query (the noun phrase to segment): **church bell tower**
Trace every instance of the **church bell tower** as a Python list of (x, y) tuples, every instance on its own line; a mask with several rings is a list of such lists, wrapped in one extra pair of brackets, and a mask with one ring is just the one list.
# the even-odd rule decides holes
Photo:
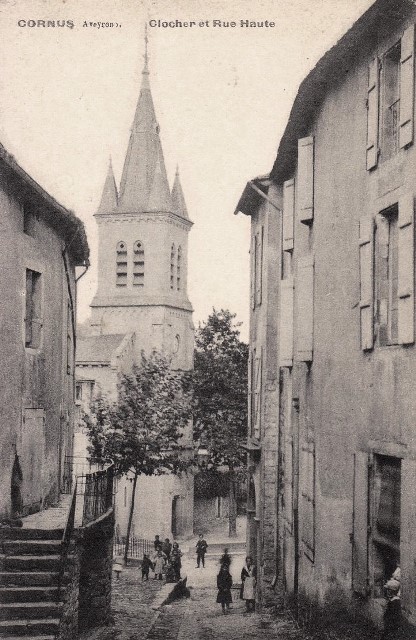
[(91, 304), (92, 332), (97, 335), (136, 333), (136, 355), (138, 360), (142, 349), (147, 350), (156, 349), (172, 355), (172, 367), (187, 370), (193, 367), (193, 337), (192, 308), (187, 291), (188, 237), (191, 225), (177, 169), (172, 190), (169, 186), (156, 116), (150, 87), (146, 36), (146, 47), (140, 93), (134, 117), (119, 190), (116, 185), (111, 160), (98, 209), (95, 215), (99, 235), (97, 292)]

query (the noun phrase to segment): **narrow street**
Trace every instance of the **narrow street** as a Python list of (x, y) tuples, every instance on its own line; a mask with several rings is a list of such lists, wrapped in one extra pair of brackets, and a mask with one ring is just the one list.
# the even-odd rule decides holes
[[(112, 608), (114, 626), (106, 627), (82, 634), (79, 640), (226, 640), (255, 639), (267, 640), (278, 637), (283, 638), (294, 638), (295, 629), (286, 622), (279, 621), (266, 614), (251, 613), (246, 615), (244, 603), (239, 599), (239, 591), (237, 587), (232, 589), (233, 601), (229, 614), (222, 614), (221, 607), (216, 601), (216, 577), (220, 550), (218, 546), (207, 555), (205, 568), (196, 568), (192, 542), (189, 551), (184, 554), (182, 575), (187, 575), (190, 596), (162, 606), (158, 606), (169, 591), (169, 586), (151, 578), (148, 582), (142, 582), (140, 568), (134, 566), (124, 569), (119, 579), (113, 577)], [(232, 552), (233, 561), (231, 567), (234, 582), (238, 583), (244, 560), (244, 550), (240, 548)]]

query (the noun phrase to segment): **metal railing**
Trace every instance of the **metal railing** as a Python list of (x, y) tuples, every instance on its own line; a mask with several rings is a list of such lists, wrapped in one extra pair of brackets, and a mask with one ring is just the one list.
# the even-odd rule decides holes
[[(148, 540), (132, 537), (129, 540), (128, 558), (133, 558), (142, 559), (144, 554), (145, 553), (151, 555), (154, 551), (154, 543)], [(125, 546), (125, 536), (120, 539), (114, 539), (113, 550), (113, 556), (124, 556)]]
[(82, 525), (85, 526), (89, 523), (95, 520), (106, 513), (112, 507), (113, 501), (113, 490), (114, 466), (111, 466), (104, 470), (93, 472), (81, 477), (84, 483), (84, 503)]
[[(62, 484), (61, 493), (66, 494), (71, 494), (73, 485), (75, 478), (83, 478), (87, 475), (104, 469), (104, 465), (98, 465), (100, 464), (90, 462), (85, 456), (72, 456), (66, 455), (64, 461)], [(83, 482), (78, 481), (78, 492), (83, 494)]]

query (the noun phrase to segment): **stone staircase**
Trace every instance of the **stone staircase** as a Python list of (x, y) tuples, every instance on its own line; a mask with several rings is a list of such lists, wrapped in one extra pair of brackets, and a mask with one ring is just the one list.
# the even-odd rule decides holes
[(59, 598), (58, 586), (62, 529), (52, 529), (46, 530), (18, 528), (1, 528), (0, 533), (0, 636), (13, 640), (26, 640), (33, 638), (37, 640), (53, 640), (58, 632), (62, 607), (62, 603)]

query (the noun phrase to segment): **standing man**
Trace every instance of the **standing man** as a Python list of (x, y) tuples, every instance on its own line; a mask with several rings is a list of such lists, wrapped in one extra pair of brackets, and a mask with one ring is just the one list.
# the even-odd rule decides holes
[(201, 560), (203, 569), (205, 566), (205, 555), (208, 545), (203, 536), (203, 534), (199, 534), (199, 539), (196, 545), (197, 561), (197, 568), (201, 567), (200, 566)]

